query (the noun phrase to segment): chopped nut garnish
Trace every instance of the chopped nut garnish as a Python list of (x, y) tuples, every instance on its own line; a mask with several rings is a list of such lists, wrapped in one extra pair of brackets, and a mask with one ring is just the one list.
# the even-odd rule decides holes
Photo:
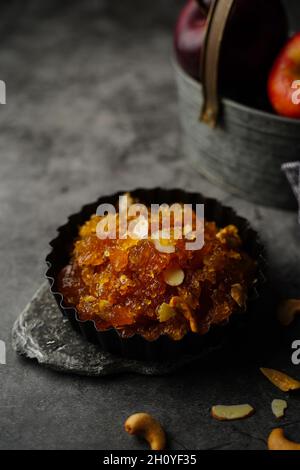
[(166, 303), (162, 303), (159, 308), (158, 311), (158, 316), (160, 323), (165, 322), (177, 315), (175, 314), (177, 313), (175, 309), (168, 304)]
[(233, 284), (231, 288), (231, 296), (239, 306), (240, 307), (245, 309), (246, 307), (247, 295), (244, 288), (243, 288), (241, 284)]
[(97, 299), (95, 297), (91, 295), (88, 295), (84, 297), (84, 301), (87, 302), (93, 302)]
[(229, 226), (223, 228), (216, 234), (216, 238), (218, 238), (221, 243), (226, 244), (231, 247), (235, 248), (241, 245), (241, 240), (239, 236), (237, 227), (233, 225), (227, 225)]
[(174, 245), (172, 244), (166, 243), (162, 240), (154, 240), (154, 243), (156, 250), (162, 253), (170, 254), (174, 252), (175, 250)]
[[(177, 207), (161, 204), (156, 211), (150, 206), (138, 206), (139, 201), (126, 194), (120, 201), (119, 212), (115, 201), (115, 210), (103, 215), (100, 209), (79, 227), (79, 233), (74, 240), (69, 261), (58, 275), (58, 289), (67, 305), (75, 307), (80, 321), (94, 320), (96, 328), (101, 332), (114, 327), (124, 339), (136, 334), (149, 341), (156, 341), (162, 334), (176, 341), (182, 339), (191, 332), (204, 335), (215, 325), (223, 325), (228, 322), (232, 314), (240, 310), (238, 303), (242, 304), (241, 291), (234, 285), (239, 283), (247, 292), (252, 285), (257, 269), (255, 260), (250, 256), (240, 242), (238, 226), (219, 227), (216, 221), (207, 221), (190, 206), (179, 201)], [(205, 247), (188, 242), (195, 238), (201, 240), (200, 234), (204, 236)], [(169, 220), (167, 225), (162, 217), (160, 207)], [(230, 297), (232, 285), (235, 300)], [(129, 217), (124, 217), (127, 208)]]
[(176, 267), (174, 268), (169, 268), (164, 271), (163, 274), (164, 281), (169, 285), (172, 286), (177, 286), (181, 285), (184, 280), (185, 275), (183, 270), (180, 268)]
[(139, 220), (134, 223), (131, 224), (135, 225), (131, 229), (129, 233), (130, 237), (134, 239), (135, 240), (140, 240), (148, 237), (148, 220), (144, 217), (140, 216)]
[(283, 301), (279, 306), (277, 314), (278, 319), (281, 324), (285, 326), (289, 326), (293, 321), (296, 315), (300, 314), (300, 300), (298, 299), (288, 299), (290, 300)]
[(170, 303), (171, 307), (173, 307), (181, 313), (189, 323), (191, 331), (195, 333), (199, 332), (199, 327), (196, 319), (192, 311), (186, 302), (182, 301), (180, 297), (176, 296), (171, 298)]
[(101, 310), (105, 310), (111, 306), (109, 302), (106, 300), (101, 299), (98, 303), (100, 311)]
[(284, 417), (284, 413), (286, 408), (287, 408), (287, 402), (284, 400), (278, 399), (274, 399), (271, 404), (272, 411), (274, 415), (276, 418), (280, 418)]
[(153, 233), (151, 237), (152, 240), (157, 251), (164, 253), (169, 254), (173, 253), (175, 251), (175, 247), (174, 240), (172, 240), (171, 236), (170, 231), (169, 231), (165, 229), (164, 230), (158, 231)]
[(245, 404), (240, 405), (233, 405), (229, 406), (219, 405), (213, 406), (211, 410), (212, 417), (221, 421), (242, 419), (246, 418), (250, 416), (254, 413), (254, 409), (251, 405)]

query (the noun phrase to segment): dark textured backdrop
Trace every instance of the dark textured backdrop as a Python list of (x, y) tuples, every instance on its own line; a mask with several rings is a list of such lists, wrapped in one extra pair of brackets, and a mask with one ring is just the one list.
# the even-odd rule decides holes
[[(173, 448), (265, 448), (265, 438), (274, 424), (269, 408), (270, 401), (276, 393), (254, 368), (232, 364), (209, 370), (190, 370), (172, 377), (146, 378), (131, 375), (102, 380), (65, 376), (44, 369), (35, 363), (17, 358), (10, 345), (11, 326), (42, 281), (49, 241), (70, 213), (102, 194), (138, 186), (176, 186), (201, 191), (237, 208), (240, 213), (248, 217), (260, 232), (269, 249), (274, 287), (283, 295), (298, 296), (300, 291), (299, 229), (296, 214), (267, 209), (238, 200), (209, 184), (188, 167), (181, 157), (176, 98), (171, 63), (172, 43), (171, 36), (172, 24), (182, 2), (169, 0), (36, 1), (1, 2), (0, 78), (7, 82), (7, 105), (0, 107), (0, 299), (0, 338), (7, 343), (7, 365), (0, 365), (0, 448), (135, 448), (144, 446), (122, 432), (123, 421), (131, 411), (147, 409), (163, 421), (168, 430)], [(257, 414), (249, 420), (225, 426), (211, 420), (208, 407), (220, 401), (229, 402), (233, 400), (251, 401), (257, 408)], [(300, 440), (300, 403), (293, 402), (284, 423), (293, 437)], [(300, 29), (298, 1), (287, 0), (293, 21)], [(292, 373), (297, 374), (297, 368), (288, 363)]]

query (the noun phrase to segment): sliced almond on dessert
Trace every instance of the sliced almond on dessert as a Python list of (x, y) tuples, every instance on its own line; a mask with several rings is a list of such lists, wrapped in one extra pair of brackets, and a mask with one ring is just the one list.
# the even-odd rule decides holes
[(285, 411), (287, 409), (287, 405), (288, 406), (286, 401), (281, 399), (274, 399), (271, 404), (271, 408), (273, 413), (276, 418), (280, 418), (284, 417)]
[(229, 225), (225, 227), (219, 230), (220, 231), (216, 234), (216, 238), (223, 244), (226, 244), (231, 247), (233, 248), (239, 246), (241, 242), (238, 232), (238, 228), (234, 225)]
[(154, 240), (154, 243), (156, 250), (162, 253), (170, 254), (174, 252), (175, 250), (175, 248), (173, 244), (165, 243), (165, 241), (163, 240)]
[(108, 300), (100, 299), (98, 303), (100, 311), (101, 310), (107, 310), (111, 305)]
[(139, 240), (144, 239), (148, 237), (148, 231), (149, 225), (148, 221), (145, 217), (141, 215), (135, 220), (130, 222), (129, 228), (128, 232), (129, 236), (135, 240)]
[(92, 302), (96, 301), (96, 298), (94, 296), (90, 295), (87, 295), (84, 297), (84, 301), (87, 302)]
[(284, 301), (279, 305), (277, 313), (277, 317), (280, 323), (285, 326), (289, 326), (293, 321), (296, 315), (300, 314), (300, 300), (298, 299), (290, 299), (285, 301)]
[(245, 289), (243, 288), (241, 284), (237, 283), (238, 284), (233, 284), (231, 287), (231, 296), (233, 299), (238, 305), (240, 307), (245, 309), (246, 306), (247, 296)]
[(158, 316), (160, 323), (165, 322), (177, 315), (175, 314), (177, 313), (175, 309), (165, 302), (161, 304), (158, 310)]
[(175, 287), (180, 285), (183, 283), (185, 275), (183, 270), (181, 268), (177, 267), (172, 267), (174, 268), (169, 268), (164, 271), (163, 274), (164, 281), (169, 285)]
[(178, 296), (175, 296), (171, 298), (170, 302), (170, 306), (175, 308), (178, 312), (182, 314), (189, 323), (191, 331), (194, 333), (198, 333), (199, 331), (199, 327), (196, 316), (195, 315), (187, 303), (184, 301)]
[(231, 406), (219, 405), (213, 406), (211, 410), (212, 417), (218, 420), (225, 421), (229, 421), (233, 420), (244, 419), (250, 416), (254, 413), (254, 409), (251, 405), (247, 404), (243, 404), (241, 405), (229, 405)]
[(157, 251), (168, 254), (173, 253), (175, 250), (175, 243), (172, 239), (171, 235), (169, 230), (163, 229), (164, 230), (159, 230), (153, 233), (152, 232), (151, 238)]
[(284, 373), (273, 369), (265, 368), (260, 368), (261, 372), (266, 376), (271, 383), (281, 390), (281, 391), (286, 392), (294, 390), (299, 390), (300, 388), (300, 381), (296, 380)]

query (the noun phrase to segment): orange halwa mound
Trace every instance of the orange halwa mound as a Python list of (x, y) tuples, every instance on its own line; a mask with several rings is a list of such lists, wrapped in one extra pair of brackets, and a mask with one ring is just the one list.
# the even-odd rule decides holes
[[(148, 340), (154, 340), (164, 333), (174, 340), (180, 340), (188, 331), (204, 335), (214, 325), (226, 323), (232, 314), (245, 306), (248, 290), (254, 281), (256, 264), (243, 249), (237, 228), (232, 225), (219, 229), (214, 222), (204, 221), (204, 247), (194, 251), (185, 250), (186, 238), (176, 240), (172, 237), (175, 221), (171, 218), (171, 236), (167, 242), (175, 246), (175, 252), (171, 253), (158, 251), (155, 241), (149, 237), (141, 239), (99, 239), (96, 232), (98, 223), (104, 218), (94, 214), (79, 230), (79, 234), (72, 251), (69, 264), (61, 270), (58, 281), (59, 290), (63, 296), (65, 305), (76, 307), (80, 320), (94, 320), (97, 329), (104, 330), (112, 327), (117, 329), (121, 336), (126, 337), (136, 333), (141, 335)], [(171, 271), (180, 272), (184, 278), (179, 285), (169, 285), (166, 274)], [(149, 227), (151, 221), (149, 213)]]

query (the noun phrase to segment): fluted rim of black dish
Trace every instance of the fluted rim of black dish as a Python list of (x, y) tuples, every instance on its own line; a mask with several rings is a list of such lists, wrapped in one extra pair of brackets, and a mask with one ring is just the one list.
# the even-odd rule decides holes
[[(260, 296), (260, 292), (267, 279), (266, 272), (268, 264), (266, 257), (266, 250), (258, 234), (251, 226), (250, 222), (245, 218), (239, 215), (232, 207), (224, 205), (216, 199), (204, 196), (198, 192), (189, 192), (179, 188), (163, 189), (159, 187), (153, 188), (139, 188), (132, 190), (119, 191), (112, 194), (99, 197), (95, 202), (83, 205), (79, 211), (69, 216), (67, 222), (57, 228), (57, 236), (48, 243), (52, 248), (46, 257), (46, 261), (48, 268), (45, 275), (49, 282), (51, 292), (55, 298), (59, 307), (63, 314), (66, 313), (71, 314), (79, 325), (83, 326), (88, 325), (92, 325), (96, 333), (100, 333), (116, 332), (121, 340), (139, 337), (148, 343), (154, 343), (162, 337), (166, 337), (172, 342), (176, 342), (166, 334), (162, 333), (157, 339), (152, 340), (148, 340), (138, 333), (134, 333), (126, 338), (123, 338), (117, 328), (111, 327), (104, 330), (98, 329), (93, 319), (85, 320), (80, 320), (76, 307), (69, 306), (65, 305), (63, 295), (56, 288), (56, 277), (58, 273), (67, 263), (63, 263), (57, 272), (55, 272), (55, 254), (58, 247), (62, 243), (66, 250), (66, 258), (70, 258), (67, 247), (68, 242), (72, 246), (76, 237), (75, 230), (78, 235), (78, 227), (87, 220), (90, 216), (96, 212), (96, 209), (101, 203), (116, 200), (125, 193), (129, 193), (134, 197), (141, 198), (143, 203), (142, 195), (156, 194), (161, 193), (168, 195), (174, 194), (173, 202), (182, 202), (182, 196), (188, 197), (190, 203), (194, 200), (200, 199), (204, 205), (211, 204), (216, 206), (218, 212), (225, 214), (232, 219), (231, 223), (237, 225), (240, 231), (242, 225), (244, 236), (246, 232), (248, 238), (251, 236), (256, 249), (256, 256), (251, 254), (257, 263), (257, 272), (256, 281), (249, 289), (247, 306), (245, 314), (250, 310), (250, 304), (257, 300)], [(218, 326), (213, 324), (205, 335), (201, 335), (193, 334), (203, 338), (208, 335), (210, 331)], [(217, 222), (215, 218), (211, 219), (205, 216), (205, 220)], [(245, 251), (247, 252), (243, 237), (240, 233)], [(188, 332), (178, 343), (192, 333)], [(66, 235), (72, 233), (70, 240)], [(238, 311), (231, 315), (236, 316)], [(162, 197), (160, 204), (164, 202)], [(230, 316), (228, 323), (232, 320)], [(178, 198), (174, 197), (177, 193)]]

